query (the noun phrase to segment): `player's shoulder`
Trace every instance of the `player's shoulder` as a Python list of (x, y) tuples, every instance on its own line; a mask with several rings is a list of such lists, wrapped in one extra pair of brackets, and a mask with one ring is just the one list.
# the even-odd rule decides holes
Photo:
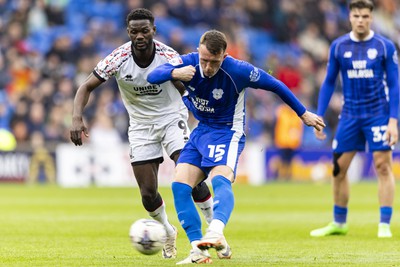
[(243, 68), (252, 68), (252, 65), (248, 62), (243, 60), (237, 59), (233, 57), (228, 55), (224, 60), (222, 66), (225, 69), (231, 71), (236, 71), (240, 72)]
[(392, 42), (389, 38), (388, 38), (380, 34), (374, 32), (373, 39), (377, 40), (383, 43), (387, 46), (389, 45), (390, 46), (394, 46), (393, 40)]
[(347, 34), (344, 34), (338, 37), (332, 41), (332, 46), (337, 46), (341, 44), (348, 43), (346, 42), (350, 42), (352, 41), (350, 35), (350, 33), (345, 33)]
[(154, 53), (159, 56), (164, 57), (168, 60), (169, 60), (175, 57), (179, 56), (179, 55), (174, 49), (167, 45), (157, 40), (153, 40), (155, 45), (156, 52)]
[(128, 57), (132, 55), (132, 52), (131, 41), (129, 41), (121, 45), (112, 51), (110, 55), (119, 55), (121, 57)]

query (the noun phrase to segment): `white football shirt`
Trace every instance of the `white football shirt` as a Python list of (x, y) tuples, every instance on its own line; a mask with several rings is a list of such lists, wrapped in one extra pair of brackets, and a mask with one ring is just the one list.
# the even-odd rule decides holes
[(131, 120), (137, 123), (150, 123), (162, 121), (169, 115), (175, 116), (181, 114), (187, 118), (187, 110), (178, 91), (170, 81), (160, 84), (151, 84), (147, 82), (147, 75), (158, 66), (168, 62), (179, 54), (176, 51), (161, 42), (154, 40), (155, 48), (155, 55), (151, 64), (144, 68), (137, 65), (133, 57), (131, 42), (128, 42), (120, 46), (98, 63), (94, 70), (94, 74), (100, 79), (105, 81), (114, 76), (116, 78), (123, 102), (127, 110)]

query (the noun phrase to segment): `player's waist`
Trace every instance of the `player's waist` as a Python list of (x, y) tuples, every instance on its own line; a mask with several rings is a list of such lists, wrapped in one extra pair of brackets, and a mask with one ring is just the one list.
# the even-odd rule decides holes
[(166, 112), (160, 111), (155, 111), (144, 113), (133, 112), (129, 112), (129, 115), (130, 121), (137, 123), (146, 124), (150, 124), (168, 121), (175, 119), (183, 119), (187, 120), (188, 116), (188, 112), (186, 108), (183, 108), (179, 110), (170, 111)]
[(363, 106), (358, 107), (356, 106), (344, 105), (341, 114), (342, 117), (347, 118), (366, 118), (378, 116), (389, 116), (389, 109), (388, 105), (383, 105), (367, 106), (369, 107)]

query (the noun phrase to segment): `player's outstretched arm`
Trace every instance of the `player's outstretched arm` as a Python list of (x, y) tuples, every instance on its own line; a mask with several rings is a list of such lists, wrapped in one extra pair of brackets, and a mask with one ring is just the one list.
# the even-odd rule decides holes
[(72, 120), (72, 123), (70, 133), (70, 138), (73, 143), (77, 146), (82, 146), (82, 136), (81, 138), (82, 133), (87, 137), (89, 137), (88, 130), (83, 121), (83, 111), (89, 99), (90, 93), (104, 81), (99, 80), (92, 72), (88, 77), (84, 83), (78, 88), (74, 101)]
[(304, 124), (308, 125), (306, 126), (311, 126), (315, 128), (316, 130), (321, 131), (326, 127), (326, 126), (322, 118), (311, 112), (307, 111), (302, 115), (300, 117)]

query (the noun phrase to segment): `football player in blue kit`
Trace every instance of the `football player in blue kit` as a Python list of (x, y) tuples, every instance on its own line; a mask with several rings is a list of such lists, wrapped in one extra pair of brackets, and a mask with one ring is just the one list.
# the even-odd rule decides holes
[[(234, 182), (236, 169), (239, 156), (244, 149), (245, 141), (244, 125), (245, 121), (245, 88), (258, 88), (276, 93), (287, 104), (291, 107), (305, 124), (321, 131), (325, 126), (323, 120), (315, 114), (308, 111), (284, 84), (264, 71), (244, 61), (237, 60), (226, 53), (227, 44), (226, 35), (213, 29), (202, 34), (197, 52), (173, 58), (169, 63), (159, 66), (148, 75), (148, 81), (153, 84), (161, 84), (170, 80), (181, 80), (185, 86), (188, 94), (184, 99), (185, 103), (199, 121), (198, 125), (193, 131), (179, 158), (172, 187), (175, 206), (179, 220), (191, 243), (192, 249), (188, 257), (176, 264), (210, 263), (211, 259), (207, 249), (215, 247), (219, 258), (230, 258), (232, 253), (223, 234), (224, 228), (227, 224), (234, 206), (234, 197), (231, 184)], [(209, 225), (206, 234), (202, 235), (200, 218), (191, 197), (192, 189), (208, 176), (210, 178), (214, 193), (213, 219)]]
[[(371, 30), (372, 14), (374, 6), (371, 0), (352, 0), (349, 5), (350, 13), (351, 32), (336, 39), (331, 45), (326, 77), (320, 90), (317, 115), (324, 115), (335, 87), (335, 82), (339, 71), (342, 83), (344, 103), (340, 117), (335, 138), (332, 145), (333, 149), (333, 197), (334, 201), (333, 214), (334, 220), (325, 227), (311, 231), (310, 235), (316, 237), (332, 235), (344, 235), (348, 233), (347, 217), (349, 197), (349, 184), (347, 173), (350, 164), (357, 151), (365, 151), (366, 143), (372, 155), (378, 179), (378, 192), (380, 208), (380, 222), (378, 228), (378, 238), (388, 238), (392, 237), (390, 226), (395, 187), (394, 177), (392, 171), (392, 149), (398, 140), (399, 85), (398, 80), (398, 61), (396, 49), (392, 42)], [(321, 131), (314, 131), (317, 138), (322, 140), (326, 138), (325, 134)]]
[[(176, 51), (155, 39), (156, 27), (154, 23), (155, 19), (151, 11), (142, 7), (131, 11), (126, 17), (127, 31), (130, 40), (118, 47), (98, 63), (93, 71), (78, 89), (75, 98), (70, 134), (72, 142), (79, 147), (83, 144), (82, 134), (88, 138), (89, 132), (83, 120), (84, 109), (92, 92), (106, 81), (112, 78), (116, 79), (122, 100), (129, 116), (129, 127), (128, 131), (131, 166), (140, 190), (142, 204), (149, 216), (163, 224), (167, 232), (167, 238), (162, 253), (163, 259), (175, 258), (177, 254), (176, 245), (177, 232), (175, 227), (169, 222), (167, 213), (166, 204), (158, 190), (158, 169), (164, 159), (163, 154), (163, 149), (175, 163), (189, 135), (189, 129), (186, 123), (188, 112), (182, 101), (179, 88), (169, 82), (159, 86), (153, 86), (147, 82), (146, 77), (149, 72), (158, 66), (168, 62), (168, 59), (179, 55)], [(209, 223), (212, 218), (212, 196), (206, 183), (202, 183), (193, 190), (193, 198)]]

